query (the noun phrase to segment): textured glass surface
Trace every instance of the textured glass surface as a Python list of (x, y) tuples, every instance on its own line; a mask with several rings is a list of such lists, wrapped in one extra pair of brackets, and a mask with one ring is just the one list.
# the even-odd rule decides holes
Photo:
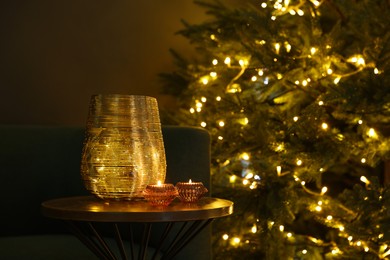
[(81, 165), (81, 175), (87, 190), (98, 197), (105, 199), (128, 200), (143, 198), (142, 192), (147, 185), (164, 181), (166, 174), (166, 161), (157, 101), (155, 98), (144, 96), (120, 95), (94, 95), (91, 99)]

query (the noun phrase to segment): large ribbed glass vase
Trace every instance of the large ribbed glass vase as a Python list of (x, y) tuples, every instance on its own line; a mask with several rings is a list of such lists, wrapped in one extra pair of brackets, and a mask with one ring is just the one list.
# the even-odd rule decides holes
[(148, 184), (154, 184), (159, 181), (164, 182), (166, 174), (166, 160), (157, 101), (155, 98), (146, 96), (112, 94), (108, 95), (95, 95), (91, 97), (84, 144), (82, 153), (81, 168), (81, 175), (86, 189), (97, 197), (108, 200), (135, 200), (144, 198), (142, 192)]

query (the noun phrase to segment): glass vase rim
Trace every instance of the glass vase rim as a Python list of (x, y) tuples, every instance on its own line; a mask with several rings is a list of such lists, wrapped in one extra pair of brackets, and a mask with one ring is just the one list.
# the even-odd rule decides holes
[(149, 95), (131, 94), (118, 94), (112, 93), (114, 94), (94, 94), (91, 96), (92, 98), (99, 97), (110, 97), (115, 98), (113, 97), (120, 98), (129, 98), (131, 97), (136, 98), (134, 97), (143, 98), (148, 98), (155, 99), (157, 98)]

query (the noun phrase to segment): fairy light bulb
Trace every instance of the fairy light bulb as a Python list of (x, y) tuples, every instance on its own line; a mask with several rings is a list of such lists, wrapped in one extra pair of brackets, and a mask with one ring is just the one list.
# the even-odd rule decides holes
[(310, 52), (313, 56), (317, 51), (318, 50), (314, 47), (313, 46), (310, 50)]
[(280, 48), (280, 43), (275, 43), (275, 45), (274, 45), (276, 53), (279, 54)]
[(207, 85), (209, 81), (208, 78), (204, 77), (203, 76), (202, 81), (203, 85)]
[(235, 183), (235, 182), (237, 178), (237, 176), (235, 175), (231, 175), (229, 179), (230, 184), (231, 183)]
[(216, 38), (217, 37), (213, 34), (211, 34), (210, 37), (211, 40), (215, 40)]
[(210, 76), (213, 78), (216, 78), (217, 76), (217, 72), (210, 72)]
[(341, 79), (342, 78), (338, 77), (334, 79), (333, 83), (337, 85), (340, 81)]
[(217, 59), (213, 59), (212, 63), (213, 65), (217, 65), (218, 64), (218, 60)]
[(257, 78), (256, 76), (252, 76), (251, 79), (252, 82), (254, 82), (258, 79)]
[(280, 176), (281, 174), (281, 166), (277, 166), (276, 168), (277, 172), (277, 175)]
[(366, 163), (366, 158), (362, 158), (361, 161), (361, 163), (364, 163), (362, 164)]
[(327, 69), (327, 74), (330, 75), (333, 73), (333, 70), (330, 68)]
[(224, 234), (222, 237), (222, 239), (226, 241), (227, 239), (228, 241), (229, 235), (228, 234)]
[(259, 77), (260, 76), (263, 76), (264, 74), (264, 72), (261, 68), (258, 72)]
[(285, 227), (282, 225), (279, 226), (279, 231), (282, 232), (284, 231)]
[(263, 2), (261, 5), (262, 8), (266, 8), (267, 7), (267, 3)]
[(371, 128), (367, 131), (367, 135), (372, 138), (377, 138), (378, 137), (376, 132), (375, 129)]
[(218, 124), (220, 127), (224, 127), (225, 126), (225, 122), (221, 120), (218, 122)]
[(303, 162), (301, 161), (303, 160), (297, 159), (296, 164), (297, 166), (301, 166)]
[(206, 127), (207, 125), (207, 123), (203, 121), (203, 123), (202, 121), (200, 125), (203, 127)]
[(307, 254), (308, 251), (305, 249), (303, 249), (302, 252), (302, 254)]
[(378, 68), (374, 68), (374, 74), (379, 74), (379, 72)]
[(231, 244), (234, 246), (238, 246), (240, 244), (241, 240), (239, 237), (235, 237), (231, 239)]
[(297, 117), (299, 116), (294, 116), (293, 119), (294, 122), (297, 122), (299, 118)]
[(257, 234), (257, 226), (258, 225), (254, 224), (251, 229), (251, 232), (255, 234), (256, 232)]
[(290, 232), (285, 235), (290, 238), (292, 237), (292, 232), (291, 234)]
[(320, 106), (324, 105), (324, 102), (323, 101), (319, 101), (318, 104)]
[(245, 152), (241, 154), (241, 158), (244, 160), (248, 161), (250, 158), (249, 154)]
[(366, 184), (370, 184), (370, 182), (365, 176), (361, 176), (360, 178), (360, 182), (361, 181)]
[(297, 12), (299, 16), (303, 16), (304, 15), (304, 11), (300, 9), (297, 11)]
[(217, 96), (216, 99), (216, 101), (221, 101), (222, 98), (219, 96)]
[(327, 130), (328, 128), (328, 124), (326, 123), (322, 123), (321, 127), (323, 130)]
[(190, 113), (195, 113), (195, 109), (194, 108), (190, 108), (189, 112), (190, 110)]
[(340, 227), (339, 225), (339, 230), (343, 232), (345, 229), (345, 227), (341, 225)]
[(333, 216), (329, 215), (325, 218), (329, 221), (331, 221), (333, 218)]
[(325, 185), (321, 190), (321, 195), (325, 194), (328, 190), (328, 189)]
[(207, 98), (205, 97), (201, 97), (201, 102), (205, 103), (207, 100)]
[(284, 45), (287, 53), (289, 53), (291, 51), (292, 47), (288, 42), (285, 42)]
[(230, 65), (231, 61), (231, 58), (230, 57), (226, 57), (224, 61), (224, 62), (226, 65)]

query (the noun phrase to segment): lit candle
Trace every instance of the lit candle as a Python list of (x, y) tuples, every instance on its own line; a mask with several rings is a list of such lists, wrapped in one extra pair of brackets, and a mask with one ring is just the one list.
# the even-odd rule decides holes
[(202, 182), (193, 182), (190, 178), (189, 182), (178, 182), (176, 185), (179, 194), (179, 198), (182, 202), (189, 203), (194, 203), (198, 201), (204, 194), (208, 192), (207, 188), (205, 187), (204, 186)]
[(174, 184), (162, 184), (159, 180), (158, 183), (153, 185), (147, 185), (145, 190), (143, 192), (145, 198), (151, 205), (156, 206), (160, 206), (164, 207), (169, 205), (178, 195), (178, 191), (177, 190), (173, 185)]

